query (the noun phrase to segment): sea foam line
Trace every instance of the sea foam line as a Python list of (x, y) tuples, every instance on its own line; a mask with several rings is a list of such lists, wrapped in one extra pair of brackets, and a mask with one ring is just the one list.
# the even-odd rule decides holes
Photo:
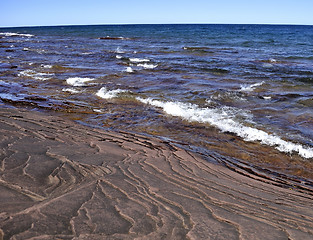
[(278, 150), (282, 152), (288, 153), (297, 152), (301, 157), (306, 158), (313, 158), (313, 148), (305, 147), (300, 144), (296, 144), (282, 139), (278, 136), (271, 134), (266, 133), (265, 131), (250, 127), (244, 125), (236, 121), (229, 116), (224, 110), (220, 109), (201, 108), (194, 104), (177, 102), (165, 102), (148, 98), (144, 99), (140, 97), (135, 98), (142, 103), (150, 105), (161, 108), (165, 112), (170, 115), (180, 117), (188, 121), (192, 122), (207, 123), (218, 128), (223, 132), (229, 132), (233, 133), (247, 141), (253, 142), (258, 141), (262, 144), (268, 145), (274, 147)]

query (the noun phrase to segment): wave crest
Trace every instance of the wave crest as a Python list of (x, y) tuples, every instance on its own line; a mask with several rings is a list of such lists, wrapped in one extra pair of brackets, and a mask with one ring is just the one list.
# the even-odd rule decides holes
[(161, 108), (165, 112), (170, 115), (180, 117), (188, 121), (195, 122), (203, 123), (207, 123), (219, 129), (223, 132), (229, 132), (233, 133), (242, 138), (246, 141), (251, 141), (249, 142), (257, 141), (263, 144), (271, 146), (282, 152), (288, 153), (297, 152), (301, 157), (306, 158), (313, 158), (313, 149), (281, 139), (280, 137), (255, 128), (246, 126), (236, 121), (226, 112), (222, 109), (201, 108), (194, 104), (177, 102), (165, 102), (157, 100), (154, 100), (150, 98), (144, 99), (140, 97), (135, 98), (142, 103), (150, 105)]
[(118, 94), (125, 92), (127, 92), (127, 90), (118, 89), (112, 90), (107, 90), (107, 88), (106, 87), (102, 87), (96, 94), (98, 96), (104, 99), (110, 99), (114, 98), (118, 96)]

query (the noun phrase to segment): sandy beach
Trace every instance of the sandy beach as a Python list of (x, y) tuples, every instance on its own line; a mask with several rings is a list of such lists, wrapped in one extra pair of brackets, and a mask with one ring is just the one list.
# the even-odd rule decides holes
[(313, 194), (309, 188), (293, 188), (287, 181), (278, 183), (271, 179), (256, 175), (245, 169), (236, 170), (205, 160), (200, 156), (181, 149), (169, 142), (125, 132), (116, 133), (87, 127), (66, 119), (45, 113), (2, 107), (0, 113), (0, 239), (162, 239), (302, 239), (313, 239)]

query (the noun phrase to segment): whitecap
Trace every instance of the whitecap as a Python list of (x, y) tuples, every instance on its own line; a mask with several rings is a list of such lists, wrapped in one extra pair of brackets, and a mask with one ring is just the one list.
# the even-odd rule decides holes
[(73, 88), (63, 88), (62, 91), (65, 92), (69, 92), (73, 94), (76, 94), (80, 92), (80, 91), (77, 90)]
[(51, 79), (51, 78), (47, 76), (52, 76), (55, 74), (49, 73), (36, 73), (34, 76), (35, 79), (40, 80), (47, 80)]
[(153, 69), (157, 67), (159, 65), (155, 64), (151, 64), (143, 63), (144, 64), (139, 64), (136, 66), (141, 67), (142, 67), (146, 69)]
[(27, 34), (23, 34), (8, 32), (3, 32), (5, 33), (0, 33), (0, 35), (2, 35), (8, 37), (16, 36), (25, 37), (32, 37), (35, 35)]
[(130, 67), (127, 67), (125, 71), (129, 73), (132, 73), (133, 71), (134, 70)]
[(122, 59), (122, 56), (120, 55), (116, 55), (117, 60), (118, 59)]
[(36, 72), (33, 70), (23, 70), (25, 71), (21, 71), (18, 75), (20, 77), (29, 77), (34, 79), (43, 81), (51, 79), (51, 76), (55, 75), (51, 73), (40, 73)]
[(249, 92), (256, 90), (254, 89), (264, 84), (265, 82), (263, 81), (261, 82), (249, 85), (241, 85), (241, 87), (240, 91), (244, 91)]
[(92, 52), (84, 52), (80, 54), (84, 55), (91, 55), (95, 53)]
[(149, 59), (137, 58), (129, 58), (130, 61), (135, 63), (150, 62), (150, 60)]
[(262, 96), (262, 98), (266, 100), (269, 100), (273, 97), (269, 96)]
[(107, 90), (107, 88), (106, 87), (102, 87), (96, 94), (98, 96), (104, 99), (110, 99), (114, 98), (118, 96), (118, 94), (125, 92), (127, 92), (127, 90), (118, 89), (114, 90), (109, 90), (111, 91)]
[(42, 68), (50, 69), (54, 67), (51, 65), (41, 65)]
[(35, 52), (39, 53), (37, 54), (42, 54), (47, 53), (47, 51), (43, 49), (36, 49)]
[(74, 78), (69, 78), (66, 80), (67, 84), (77, 87), (75, 86), (85, 86), (85, 83), (91, 81), (95, 79), (91, 78), (86, 78), (76, 77), (72, 77)]
[(153, 106), (161, 108), (164, 112), (170, 115), (180, 117), (188, 121), (192, 122), (207, 123), (219, 129), (223, 132), (229, 132), (233, 133), (247, 141), (253, 142), (256, 141), (260, 142), (262, 144), (268, 145), (274, 147), (282, 152), (288, 153), (297, 152), (301, 157), (306, 158), (313, 158), (313, 148), (306, 147), (292, 142), (286, 141), (281, 138), (280, 137), (255, 128), (246, 126), (238, 122), (232, 117), (223, 109), (209, 108), (201, 108), (194, 104), (177, 102), (165, 102), (157, 100), (154, 100), (150, 98), (144, 99), (140, 97), (135, 98), (141, 102), (145, 104), (149, 104)]

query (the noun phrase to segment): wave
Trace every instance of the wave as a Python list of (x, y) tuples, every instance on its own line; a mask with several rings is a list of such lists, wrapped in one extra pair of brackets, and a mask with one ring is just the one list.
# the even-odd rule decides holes
[(44, 68), (48, 69), (52, 69), (54, 67), (51, 65), (46, 64), (48, 65), (46, 65), (42, 64), (41, 67)]
[(265, 82), (263, 81), (261, 82), (249, 85), (241, 85), (241, 87), (240, 91), (244, 91), (249, 92), (254, 91), (256, 87), (258, 87), (264, 84)]
[(51, 73), (39, 73), (32, 70), (23, 70), (25, 71), (21, 71), (18, 75), (20, 77), (28, 77), (38, 80), (45, 81), (51, 79), (51, 76), (55, 75)]
[(63, 88), (62, 91), (65, 92), (69, 92), (73, 94), (76, 94), (81, 92), (73, 88)]
[(126, 53), (119, 47), (118, 46), (115, 52), (119, 54), (121, 54)]
[(104, 99), (110, 99), (114, 98), (118, 96), (118, 94), (125, 92), (127, 92), (127, 90), (118, 89), (114, 90), (107, 90), (107, 88), (106, 87), (102, 87), (96, 94), (98, 96)]
[(280, 137), (255, 128), (246, 126), (238, 122), (223, 109), (219, 109), (201, 108), (194, 104), (177, 102), (165, 102), (148, 98), (144, 99), (140, 97), (135, 98), (140, 102), (161, 108), (165, 112), (170, 115), (183, 118), (184, 119), (191, 122), (207, 123), (219, 129), (223, 132), (228, 132), (233, 133), (242, 138), (246, 141), (253, 142), (257, 141), (263, 144), (271, 146), (282, 152), (288, 153), (297, 152), (301, 157), (306, 158), (313, 158), (313, 148), (305, 147), (300, 144), (296, 144), (282, 139)]
[(86, 78), (76, 77), (72, 77), (74, 78), (69, 78), (66, 80), (67, 84), (77, 87), (78, 86), (85, 86), (85, 83), (91, 81), (95, 79), (91, 78)]
[(133, 73), (134, 72), (132, 68), (130, 67), (126, 67), (125, 72), (129, 73)]
[(159, 65), (155, 64), (150, 64), (144, 63), (142, 64), (143, 63), (136, 65), (139, 67), (143, 67), (145, 69), (153, 69), (157, 67)]
[(216, 49), (211, 48), (207, 47), (186, 47), (186, 46), (181, 49), (196, 53), (214, 53)]
[(120, 37), (115, 37), (108, 36), (104, 37), (100, 37), (97, 39), (104, 40), (132, 40), (130, 38)]
[(129, 58), (130, 61), (135, 63), (150, 62), (150, 60), (149, 59), (135, 58)]
[(0, 33), (0, 35), (2, 35), (6, 37), (12, 37), (16, 36), (23, 37), (32, 37), (35, 35), (27, 34), (14, 33), (10, 32), (3, 32), (5, 33)]

